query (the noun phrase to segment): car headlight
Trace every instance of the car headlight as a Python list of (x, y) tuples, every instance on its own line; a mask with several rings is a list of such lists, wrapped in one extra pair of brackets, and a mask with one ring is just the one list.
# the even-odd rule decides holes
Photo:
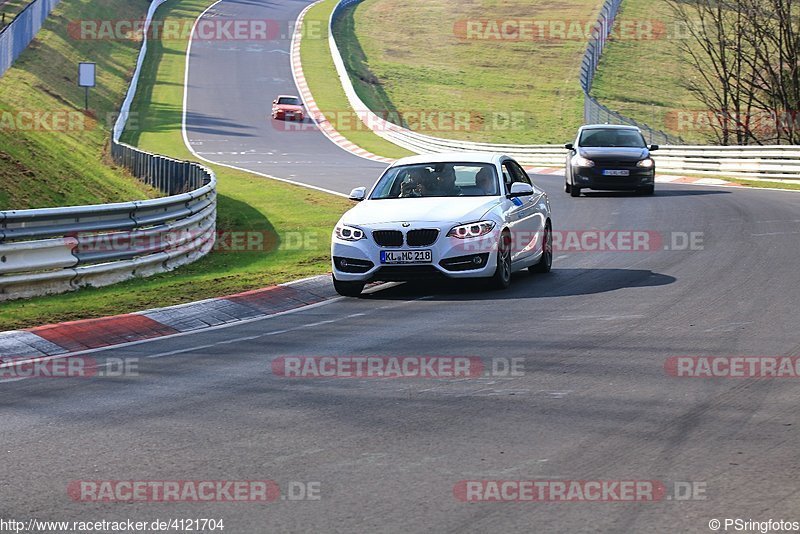
[(347, 241), (357, 241), (365, 238), (365, 234), (361, 229), (354, 227), (340, 224), (336, 226), (334, 232), (337, 238)]
[(593, 161), (583, 157), (579, 155), (577, 155), (572, 158), (572, 164), (576, 166), (583, 167), (593, 167), (594, 163)]
[(654, 166), (654, 162), (651, 158), (647, 158), (638, 162), (637, 165), (638, 167), (647, 168), (651, 168)]
[(479, 222), (471, 223), (453, 227), (447, 234), (448, 237), (453, 237), (463, 239), (479, 237), (487, 234), (491, 232), (495, 226), (495, 223), (491, 221), (481, 221)]

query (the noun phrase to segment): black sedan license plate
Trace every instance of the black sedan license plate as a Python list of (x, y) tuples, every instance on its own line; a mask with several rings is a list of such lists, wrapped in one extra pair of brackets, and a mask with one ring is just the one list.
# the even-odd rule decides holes
[(629, 170), (609, 170), (607, 169), (602, 171), (603, 176), (629, 176)]
[(415, 263), (432, 263), (432, 254), (431, 250), (415, 250), (413, 251), (381, 251), (381, 263), (386, 264)]

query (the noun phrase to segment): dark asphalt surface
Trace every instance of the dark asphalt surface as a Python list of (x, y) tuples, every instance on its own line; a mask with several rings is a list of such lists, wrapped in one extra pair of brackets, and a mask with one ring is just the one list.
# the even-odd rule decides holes
[[(551, 275), (517, 274), (505, 293), (446, 286), (398, 286), (358, 299), (344, 299), (295, 313), (228, 328), (99, 352), (94, 357), (140, 358), (138, 378), (34, 379), (0, 384), (4, 473), (0, 491), (0, 516), (63, 519), (199, 517), (223, 518), (228, 532), (706, 532), (710, 518), (798, 519), (798, 380), (685, 379), (668, 376), (663, 367), (668, 356), (800, 355), (797, 271), (800, 196), (791, 193), (704, 188), (663, 187), (651, 198), (612, 194), (572, 199), (560, 192), (559, 178), (538, 180), (553, 197), (556, 229), (625, 229), (704, 233), (704, 250), (684, 251), (562, 253)], [(71, 502), (65, 491), (70, 480), (271, 479), (285, 489), (291, 481), (320, 482), (320, 501), (261, 504), (111, 504)], [(270, 361), (281, 356), (376, 355), (462, 355), (524, 359), (524, 376), (454, 380), (288, 379), (272, 375)], [(451, 493), (457, 481), (476, 479), (642, 479), (706, 484), (705, 501), (642, 503), (461, 503)]]
[[(324, 137), (309, 118), (303, 124), (271, 120), (271, 101), (279, 94), (299, 94), (293, 79), (289, 55), (292, 31), (298, 15), (310, 2), (306, 0), (284, 0), (277, 2), (262, 0), (226, 0), (207, 11), (206, 20), (232, 20), (236, 21), (271, 20), (270, 28), (278, 28), (276, 36), (283, 39), (255, 41), (195, 40), (191, 50), (186, 128), (188, 137), (193, 149), (204, 158), (285, 179), (300, 181), (343, 193), (349, 193), (352, 188), (371, 185), (387, 165), (350, 154)], [(306, 38), (320, 38), (312, 30)]]
[[(4, 465), (0, 488), (0, 518), (69, 520), (148, 520), (187, 517), (224, 519), (225, 533), (302, 532), (708, 532), (709, 519), (800, 520), (798, 444), (798, 379), (691, 379), (668, 376), (663, 367), (669, 356), (800, 356), (800, 291), (797, 272), (800, 235), (800, 195), (786, 192), (662, 185), (653, 197), (595, 193), (574, 200), (562, 192), (562, 178), (539, 176), (536, 180), (552, 197), (555, 230), (645, 230), (661, 234), (702, 232), (702, 250), (557, 253), (553, 272), (547, 275), (515, 274), (510, 290), (497, 292), (452, 285), (400, 285), (357, 299), (341, 299), (298, 312), (236, 326), (93, 353), (95, 358), (139, 358), (139, 376), (81, 379), (34, 379), (0, 383), (0, 432)], [(271, 362), (279, 356), (462, 355), (524, 359), (522, 376), (466, 379), (289, 379), (272, 375)], [(72, 502), (66, 491), (70, 480), (275, 480), (285, 492), (291, 482), (319, 482), (321, 499), (301, 502), (190, 504)], [(457, 481), (478, 479), (661, 480), (669, 487), (682, 482), (705, 484), (705, 500), (613, 503), (460, 503), (452, 493)], [(253, 0), (221, 4), (268, 12), (286, 5)], [(236, 126), (242, 118), (219, 109), (209, 113)], [(314, 150), (329, 142), (310, 135)], [(322, 178), (312, 172), (307, 180), (319, 184)], [(232, 54), (226, 69), (244, 54)]]

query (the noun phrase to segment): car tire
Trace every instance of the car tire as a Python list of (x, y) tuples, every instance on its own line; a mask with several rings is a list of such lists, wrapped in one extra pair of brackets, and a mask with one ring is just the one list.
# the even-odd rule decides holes
[(490, 286), (495, 289), (505, 289), (509, 287), (511, 279), (511, 238), (509, 232), (503, 232), (498, 242), (497, 265), (494, 275), (490, 278)]
[(570, 182), (565, 182), (565, 192), (567, 193), (571, 193), (571, 185), (568, 183)]
[(649, 196), (654, 194), (654, 184), (643, 188), (640, 188), (637, 192), (638, 194), (643, 195)]
[(552, 230), (549, 221), (545, 227), (543, 238), (543, 243), (544, 251), (538, 263), (529, 267), (529, 272), (534, 273), (548, 273), (551, 271), (553, 258), (552, 249)]
[(575, 186), (576, 185), (572, 185), (570, 188), (570, 196), (573, 197), (579, 197), (581, 193), (581, 189), (580, 188)]
[(334, 288), (339, 295), (349, 297), (359, 297), (366, 283), (355, 281), (339, 281), (332, 274), (332, 279)]

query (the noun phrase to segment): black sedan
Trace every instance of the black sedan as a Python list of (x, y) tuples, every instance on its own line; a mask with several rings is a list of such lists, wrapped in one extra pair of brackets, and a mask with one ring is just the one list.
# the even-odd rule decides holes
[(628, 191), (634, 191), (651, 196), (654, 192), (655, 164), (649, 153), (658, 149), (658, 145), (652, 145), (648, 147), (641, 132), (636, 126), (604, 125), (583, 125), (578, 132), (575, 143), (569, 143), (564, 146), (569, 152), (566, 159), (565, 190), (574, 197), (579, 197), (582, 189)]

